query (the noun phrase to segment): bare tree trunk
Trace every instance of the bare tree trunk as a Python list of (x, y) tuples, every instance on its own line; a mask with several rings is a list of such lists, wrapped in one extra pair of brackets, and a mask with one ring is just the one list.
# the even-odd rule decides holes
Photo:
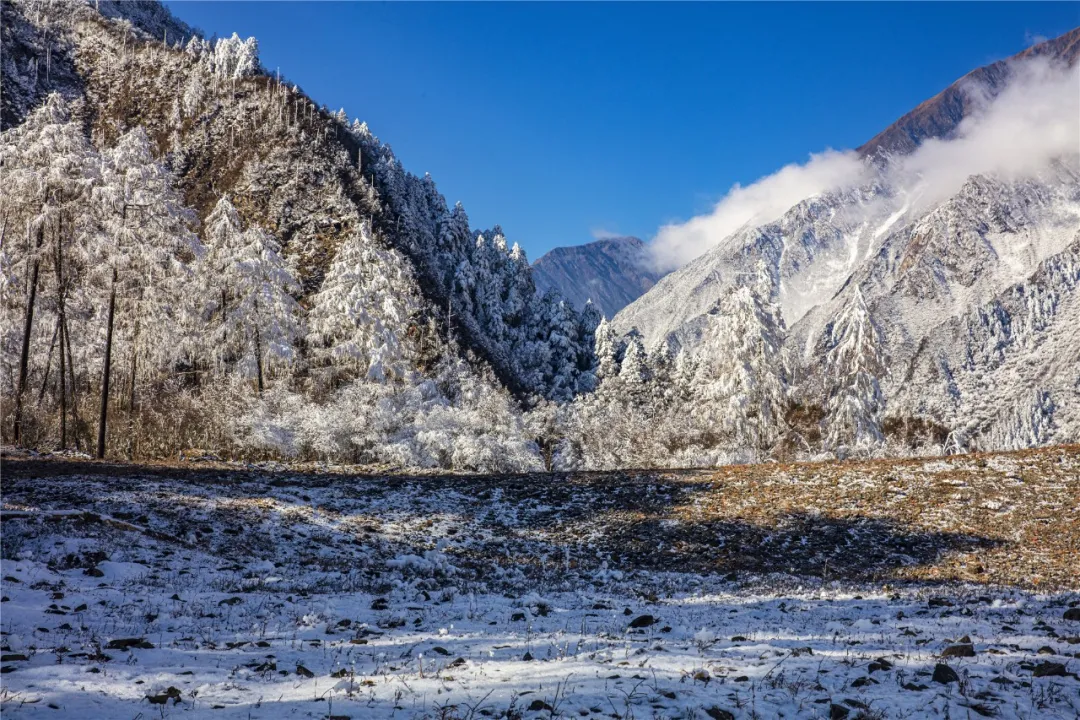
[[(63, 331), (60, 331), (59, 373), (60, 393), (60, 450), (66, 450), (67, 436), (67, 415), (66, 392), (65, 340)], [(60, 316), (61, 320), (58, 324), (58, 328), (62, 326), (63, 310), (61, 309)]]
[(110, 380), (111, 358), (113, 339), (113, 329), (115, 309), (117, 271), (114, 267), (107, 319), (107, 331), (100, 404), (99, 422), (96, 455), (98, 459), (104, 458), (105, 452), (107, 416)]
[(134, 451), (135, 421), (134, 409), (135, 407), (136, 385), (137, 369), (137, 345), (139, 329), (138, 322), (136, 322), (134, 337), (132, 344), (132, 349), (130, 371), (130, 383), (128, 409), (128, 444), (127, 455), (129, 460), (133, 459)]
[[(22, 438), (21, 426), (23, 398), (26, 388), (27, 382), (29, 351), (40, 266), (40, 259), (35, 257), (31, 273), (21, 350), (18, 382), (15, 401), (13, 428), (13, 443), (18, 444)], [(39, 250), (43, 242), (44, 232), (43, 227), (39, 227), (37, 231), (37, 239), (36, 246)]]
[(60, 337), (59, 368), (60, 414), (60, 449), (65, 451), (67, 440), (67, 409), (66, 400), (67, 394), (66, 385), (65, 338), (62, 330), (66, 322), (66, 295), (67, 289), (64, 278), (63, 267), (63, 245), (62, 230), (63, 214), (58, 217), (57, 229), (55, 240), (55, 270), (57, 286), (57, 333)]
[(49, 375), (51, 368), (52, 355), (56, 345), (60, 324), (60, 320), (58, 315), (56, 328), (52, 337), (48, 354), (47, 355), (47, 360), (41, 384), (37, 401), (38, 406), (41, 406), (48, 383)]
[(77, 400), (75, 377), (73, 369), (74, 365), (69, 332), (67, 331), (66, 316), (61, 325), (61, 331), (63, 338), (63, 344), (66, 345), (67, 355), (67, 365), (69, 380), (69, 384), (71, 395), (71, 407), (73, 426), (73, 435), (76, 449), (81, 451), (80, 434), (79, 436), (80, 424)]
[(261, 341), (258, 326), (255, 329), (255, 349), (257, 369), (257, 381), (258, 393), (261, 395), (264, 389), (263, 372), (261, 358)]

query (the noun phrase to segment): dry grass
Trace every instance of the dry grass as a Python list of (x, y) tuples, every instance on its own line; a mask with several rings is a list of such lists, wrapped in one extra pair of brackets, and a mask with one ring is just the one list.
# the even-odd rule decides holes
[(474, 568), (478, 578), (494, 565), (514, 565), (530, 576), (552, 578), (569, 567), (588, 573), (602, 562), (624, 571), (686, 571), (735, 575), (741, 579), (779, 574), (816, 579), (882, 583), (965, 582), (1049, 590), (1080, 588), (1080, 446), (1064, 446), (1019, 452), (930, 459), (726, 467), (708, 471), (640, 471), (503, 476), (459, 475), (380, 475), (339, 472), (269, 471), (224, 463), (132, 465), (4, 456), (4, 508), (19, 507), (92, 511), (123, 517), (144, 513), (153, 530), (207, 544), (223, 555), (239, 548), (273, 558), (276, 531), (312, 530), (311, 544), (342, 553), (383, 541), (387, 553), (422, 552), (451, 532), (458, 561)]

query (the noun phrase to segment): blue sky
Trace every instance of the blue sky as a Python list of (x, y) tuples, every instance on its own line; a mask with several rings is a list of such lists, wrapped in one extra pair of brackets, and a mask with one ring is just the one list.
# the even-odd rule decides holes
[(584, 243), (602, 231), (651, 238), (660, 225), (707, 211), (734, 183), (747, 183), (826, 148), (854, 148), (971, 69), (1018, 52), (1039, 36), (1054, 37), (1080, 24), (1080, 3), (467, 3), (237, 2), (167, 1), (175, 15), (209, 34), (257, 36), (262, 63), (297, 83), (318, 102), (364, 120), (414, 174), (430, 172), (448, 202), (462, 201), (475, 228), (498, 224), (535, 259), (553, 246)]

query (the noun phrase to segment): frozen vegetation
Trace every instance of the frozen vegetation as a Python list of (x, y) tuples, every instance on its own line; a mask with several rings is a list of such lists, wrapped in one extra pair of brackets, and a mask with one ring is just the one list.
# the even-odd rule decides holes
[(5, 717), (416, 718), (1074, 718), (1080, 710), (1080, 582), (1075, 561), (1080, 455), (1074, 448), (943, 460), (797, 465), (707, 472), (504, 476), (355, 476), (333, 472), (309, 475), (223, 464), (141, 467), (4, 456), (1, 709)]
[[(845, 169), (833, 187), (800, 199), (767, 192), (771, 213), (755, 215), (609, 320), (588, 303), (577, 309), (552, 288), (540, 295), (528, 259), (500, 228), (473, 229), (462, 205), (448, 205), (430, 176), (413, 176), (362, 121), (317, 105), (293, 84), (261, 67), (255, 38), (203, 39), (155, 3), (4, 2), (0, 219), (0, 428), (6, 441), (43, 450), (64, 449), (138, 460), (197, 456), (487, 472), (708, 466), (775, 460), (924, 455), (1074, 443), (1080, 430), (1078, 318), (1080, 187), (1075, 146), (1061, 147), (1075, 118), (1076, 30), (998, 67), (984, 93), (961, 87), (966, 115), (915, 150), (825, 158)], [(1024, 153), (990, 164), (983, 139), (1001, 125), (1024, 128)], [(712, 232), (709, 219), (687, 227)]]

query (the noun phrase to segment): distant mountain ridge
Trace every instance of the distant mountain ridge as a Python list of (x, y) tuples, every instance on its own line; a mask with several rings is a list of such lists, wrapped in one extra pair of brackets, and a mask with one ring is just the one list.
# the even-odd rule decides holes
[(922, 103), (858, 148), (857, 152), (864, 157), (879, 155), (900, 155), (910, 153), (927, 138), (947, 138), (965, 117), (972, 111), (975, 101), (964, 89), (970, 85), (977, 84), (992, 98), (1003, 88), (1010, 76), (1010, 62), (1042, 56), (1069, 65), (1074, 64), (1080, 56), (1080, 26), (1056, 38), (1035, 45), (1009, 58), (973, 70), (930, 99)]
[(554, 248), (532, 265), (533, 277), (538, 293), (543, 294), (552, 289), (558, 290), (574, 307), (580, 309), (589, 301), (604, 315), (609, 318), (650, 289), (665, 274), (652, 269), (647, 256), (645, 243), (636, 237), (626, 236), (598, 240), (584, 245)]

